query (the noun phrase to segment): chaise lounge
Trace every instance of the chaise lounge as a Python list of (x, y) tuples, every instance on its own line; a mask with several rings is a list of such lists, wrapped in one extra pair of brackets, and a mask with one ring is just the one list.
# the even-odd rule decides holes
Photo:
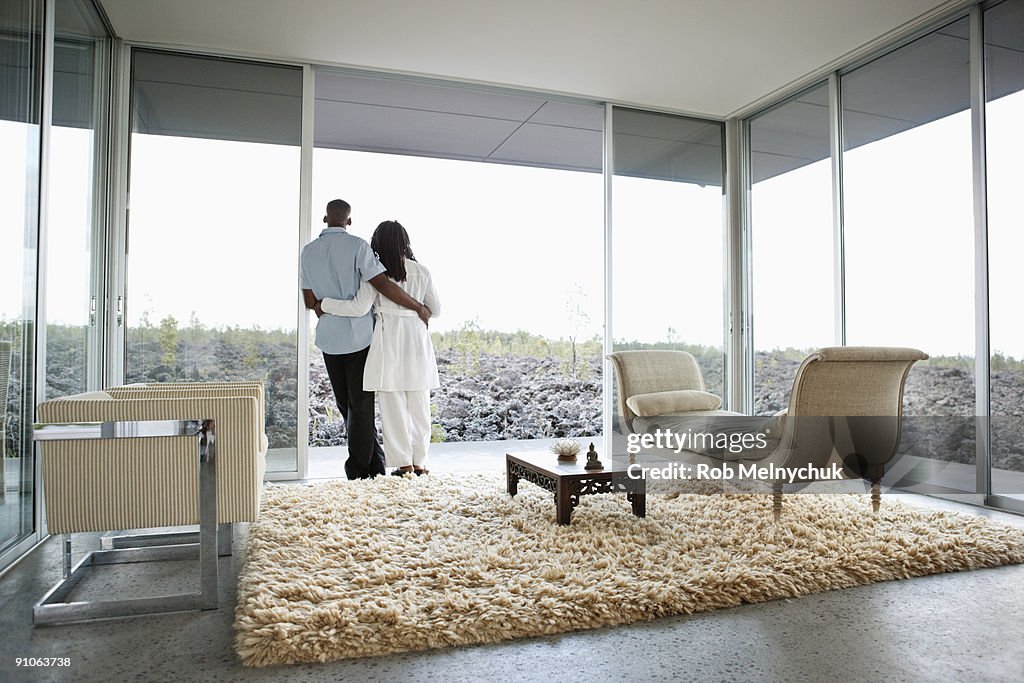
[[(812, 475), (836, 465), (848, 477), (862, 478), (871, 483), (873, 511), (879, 511), (881, 480), (899, 445), (903, 394), (906, 377), (915, 362), (929, 358), (924, 352), (907, 347), (825, 347), (807, 356), (796, 372), (788, 408), (774, 417), (754, 417), (738, 420), (726, 411), (678, 411), (643, 417), (635, 414), (636, 400), (631, 401), (638, 392), (671, 392), (673, 387), (699, 385), (687, 360), (667, 362), (664, 351), (633, 351), (623, 363), (622, 353), (612, 355), (619, 383), (620, 424), (626, 433), (640, 434), (657, 428), (681, 431), (697, 428), (730, 433), (745, 429), (764, 436), (765, 448), (733, 454), (709, 448), (665, 456), (699, 462), (709, 458), (779, 470), (801, 470)], [(784, 480), (772, 480), (773, 516), (780, 518)], [(791, 483), (802, 484), (817, 480), (815, 476), (794, 476)]]

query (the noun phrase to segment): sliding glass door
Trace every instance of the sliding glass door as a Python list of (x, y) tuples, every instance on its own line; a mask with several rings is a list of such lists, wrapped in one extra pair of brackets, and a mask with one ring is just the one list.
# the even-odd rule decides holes
[[(612, 114), (613, 170), (611, 193), (612, 217), (611, 255), (612, 259), (611, 328), (613, 350), (658, 349), (685, 350), (694, 355), (701, 369), (707, 390), (725, 399), (725, 274), (723, 165), (724, 125), (717, 122), (615, 107)], [(620, 415), (613, 415), (614, 431), (624, 433)]]
[[(401, 79), (325, 68), (316, 70), (311, 240), (320, 235), (326, 202), (339, 197), (353, 205), (351, 233), (369, 242), (379, 222), (398, 219), (408, 230), (416, 258), (429, 268), (443, 305), (443, 314), (430, 325), (439, 363), (441, 387), (431, 395), (435, 441), (456, 442), (569, 437), (597, 439), (602, 431), (602, 320), (603, 316), (602, 217), (602, 143), (604, 106), (512, 91), (497, 92), (460, 84)], [(310, 348), (310, 446), (335, 447), (346, 443), (346, 436), (319, 350)], [(314, 451), (322, 474), (335, 477), (342, 471), (339, 451)]]
[[(99, 330), (91, 314), (101, 262), (93, 247), (102, 231), (103, 193), (107, 191), (104, 162), (109, 46), (107, 32), (91, 0), (57, 0), (51, 3), (24, 0), (0, 3), (0, 203), (0, 569), (37, 541), (45, 529), (38, 500), (32, 430), (36, 404), (45, 399), (81, 392), (98, 386)], [(54, 27), (52, 51), (46, 46), (46, 25)]]
[(143, 50), (134, 50), (132, 68), (132, 129), (130, 153), (130, 216), (127, 231), (125, 301), (125, 380), (129, 382), (264, 380), (266, 393), (266, 432), (269, 439), (268, 472), (297, 472), (297, 361), (298, 241), (302, 68)]
[(1024, 135), (1021, 130), (1024, 110), (1024, 0), (1009, 0), (986, 11), (984, 21), (986, 76), (987, 187), (989, 280), (989, 317), (991, 360), (991, 493), (1024, 500), (1024, 326), (1022, 322), (1020, 297), (1024, 289), (1024, 273), (1018, 260), (1024, 251), (1024, 199), (1021, 194), (1024, 178), (1021, 162), (1024, 157)]
[[(1024, 102), (1024, 0), (1006, 0), (977, 8), (905, 45), (832, 77), (835, 100), (824, 83), (748, 119), (751, 190), (755, 395), (759, 405), (782, 397), (771, 385), (763, 359), (766, 340), (782, 329), (773, 353), (827, 336), (827, 296), (843, 305), (835, 314), (837, 336), (852, 345), (914, 346), (927, 352), (931, 359), (917, 364), (907, 378), (900, 460), (892, 467), (891, 482), (904, 490), (941, 495), (969, 494), (970, 498), (1020, 510), (1024, 495), (1024, 351), (1019, 300), (1024, 282), (1017, 259), (1024, 247), (1021, 202)], [(776, 292), (794, 288), (798, 280), (803, 298), (820, 299), (810, 312), (787, 320), (775, 310)], [(826, 226), (833, 197), (838, 198), (835, 261), (839, 271), (828, 276)], [(800, 246), (800, 268), (771, 272), (771, 256), (791, 244)], [(840, 150), (829, 146), (830, 126), (839, 133)], [(816, 223), (815, 235), (801, 227)], [(833, 179), (828, 164), (841, 171)], [(976, 375), (987, 363), (988, 375)]]
[(0, 110), (0, 230), (0, 569), (31, 540), (36, 531), (34, 463), (31, 430), (34, 412), (36, 285), (40, 176), (43, 28), (43, 2), (24, 1), (0, 4)]
[(754, 414), (773, 414), (788, 407), (792, 383), (800, 363), (811, 350), (835, 344), (835, 270), (828, 84), (821, 84), (751, 119), (749, 125), (751, 190), (750, 195), (751, 255), (754, 367)]
[(924, 350), (931, 360), (916, 364), (907, 379), (901, 465), (912, 490), (931, 493), (973, 493), (976, 487), (974, 250), (968, 21), (965, 17), (841, 77), (843, 154), (846, 343), (853, 345), (909, 346)]
[(106, 190), (104, 143), (108, 89), (109, 43), (106, 31), (89, 0), (63, 0), (55, 3), (53, 118), (50, 132), (45, 251), (45, 365), (46, 373), (45, 400), (98, 388), (99, 296), (97, 274), (104, 260), (96, 252), (104, 216), (104, 194)]

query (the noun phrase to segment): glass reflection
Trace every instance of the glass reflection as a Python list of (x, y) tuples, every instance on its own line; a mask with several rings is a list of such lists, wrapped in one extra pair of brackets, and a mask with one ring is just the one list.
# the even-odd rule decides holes
[(269, 471), (297, 470), (297, 281), (302, 69), (162, 52), (136, 51), (133, 57), (133, 125), (130, 174), (131, 202), (126, 271), (126, 333), (125, 380), (136, 382), (264, 380)]
[(35, 294), (39, 183), (40, 123), (40, 94), (43, 3), (23, 1), (0, 4), (0, 125), (0, 242), (0, 417), (0, 554), (34, 531), (34, 492), (31, 423), (34, 400), (33, 391)]
[(106, 92), (107, 39), (105, 31), (90, 2), (83, 0), (59, 0), (55, 6), (55, 63), (52, 124), (49, 151), (46, 268), (46, 399), (87, 391), (89, 352), (94, 326), (92, 272), (93, 233), (102, 204), (99, 195), (103, 187), (95, 178), (102, 169), (102, 156), (97, 154), (97, 135), (105, 120), (103, 109)]
[[(616, 108), (613, 113), (614, 172), (612, 190), (612, 324), (613, 350), (682, 350), (692, 354), (700, 367), (706, 390), (726, 400), (724, 380), (725, 358), (724, 260), (723, 125), (716, 122)], [(622, 434), (621, 415), (613, 415), (614, 432)]]
[(900, 451), (911, 454), (919, 466), (914, 472), (923, 492), (973, 492), (975, 488), (975, 391), (974, 244), (970, 112), (968, 24), (965, 17), (842, 77), (847, 344), (855, 345), (910, 346), (928, 353), (931, 360), (917, 363), (907, 378), (904, 405), (905, 423)]
[(1019, 264), (1020, 254), (1024, 253), (1024, 232), (1021, 221), (1024, 205), (1020, 191), (1024, 181), (1020, 160), (1024, 157), (1024, 136), (1019, 125), (1024, 119), (1024, 11), (1024, 0), (1007, 0), (984, 13), (987, 99), (986, 107), (988, 228), (989, 232), (991, 388), (992, 441), (991, 460), (992, 493), (1024, 498), (1024, 332), (1020, 312), (1020, 292), (1024, 291), (1024, 273)]
[(750, 124), (751, 170), (752, 302), (754, 313), (754, 414), (773, 414), (788, 407), (790, 390), (799, 364), (811, 351), (835, 343), (833, 214), (828, 87), (822, 84), (751, 120)]

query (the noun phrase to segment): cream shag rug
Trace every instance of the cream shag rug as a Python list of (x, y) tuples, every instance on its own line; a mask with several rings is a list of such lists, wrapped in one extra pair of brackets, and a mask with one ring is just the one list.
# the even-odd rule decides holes
[(260, 519), (251, 526), (247, 562), (241, 574), (235, 625), (237, 652), (247, 666), (333, 660), (565, 632), (790, 597), (873, 582), (1024, 562), (1024, 532), (973, 516), (926, 510), (884, 499), (879, 516), (873, 515), (866, 495), (786, 495), (781, 523), (773, 523), (769, 495), (722, 494), (648, 498), (646, 519), (634, 518), (623, 495), (584, 496), (569, 527), (556, 526), (553, 495), (523, 481), (514, 500), (505, 493), (504, 476), (476, 474), (266, 486)]

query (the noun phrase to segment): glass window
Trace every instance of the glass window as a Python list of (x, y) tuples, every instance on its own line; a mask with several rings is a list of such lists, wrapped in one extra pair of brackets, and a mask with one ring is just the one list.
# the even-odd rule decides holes
[(844, 192), (847, 343), (854, 345), (911, 346), (930, 354), (930, 360), (916, 365), (907, 379), (903, 412), (910, 416), (903, 433), (904, 448), (930, 461), (928, 471), (939, 473), (927, 480), (948, 490), (974, 490), (975, 441), (973, 433), (975, 404), (974, 233), (972, 196), (968, 24), (965, 17), (841, 77), (844, 148)]
[(53, 96), (53, 117), (49, 148), (46, 259), (46, 399), (87, 391), (90, 348), (95, 342), (96, 319), (92, 273), (94, 228), (101, 222), (105, 183), (94, 182), (103, 175), (103, 157), (97, 144), (97, 135), (105, 121), (107, 42), (105, 30), (91, 3), (85, 0), (60, 0), (55, 5), (55, 66)]
[(302, 72), (301, 68), (137, 50), (133, 57), (133, 133), (131, 138), (130, 201), (126, 286), (126, 381), (264, 380), (267, 400), (266, 428), (270, 443), (268, 471), (294, 471), (297, 466), (297, 282)]
[(986, 79), (987, 188), (990, 274), (989, 289), (991, 368), (992, 466), (992, 493), (1024, 497), (1024, 429), (1021, 418), (1021, 407), (1024, 403), (1024, 324), (1021, 317), (1020, 295), (1024, 290), (1024, 272), (1018, 263), (1024, 250), (1024, 202), (1020, 189), (1024, 184), (1021, 161), (1024, 157), (1024, 135), (1020, 129), (1024, 117), (1024, 0), (1009, 0), (986, 11), (984, 17)]
[(34, 473), (31, 431), (35, 403), (33, 385), (35, 358), (36, 265), (37, 252), (39, 184), (42, 28), (43, 2), (20, 1), (0, 4), (0, 84), (0, 203), (0, 555), (34, 531)]
[(812, 350), (835, 343), (834, 289), (834, 243), (828, 85), (822, 84), (752, 119), (749, 127), (751, 178), (752, 293), (754, 360), (754, 414), (772, 414), (787, 407), (795, 373), (802, 359)]
[[(612, 262), (612, 333), (614, 350), (673, 349), (693, 353), (702, 371), (707, 390), (725, 399), (724, 376), (725, 301), (724, 262), (723, 125), (717, 122), (618, 108), (613, 111)], [(613, 420), (617, 432), (622, 428), (617, 414)]]
[[(312, 238), (320, 233), (326, 202), (339, 197), (353, 205), (351, 233), (368, 241), (379, 222), (396, 219), (407, 228), (416, 258), (430, 269), (444, 310), (430, 327), (438, 359), (441, 387), (431, 395), (435, 440), (444, 442), (600, 436), (602, 425), (603, 222), (602, 137), (604, 107), (589, 103), (552, 100), (542, 96), (486, 91), (444, 83), (378, 77), (320, 68), (316, 73), (316, 100)], [(313, 347), (310, 357), (310, 445), (337, 446), (346, 438), (320, 352)]]

